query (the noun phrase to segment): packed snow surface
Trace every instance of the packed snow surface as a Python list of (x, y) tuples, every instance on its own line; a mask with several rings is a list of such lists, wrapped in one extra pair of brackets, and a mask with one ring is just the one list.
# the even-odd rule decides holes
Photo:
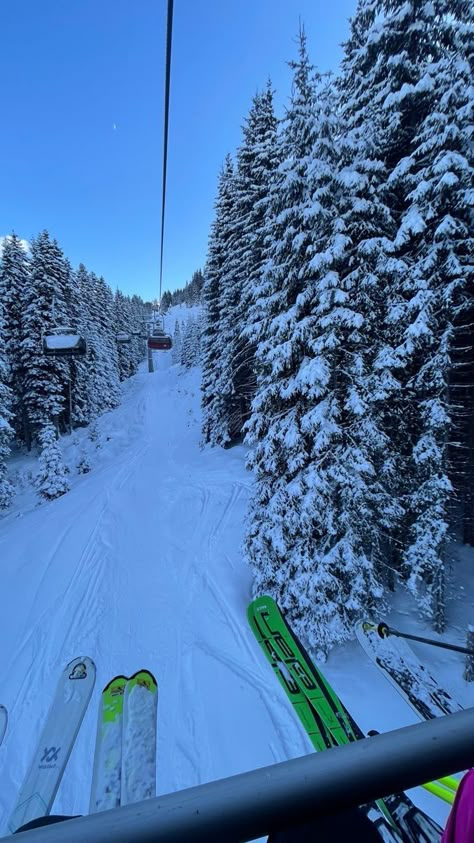
[[(148, 668), (158, 680), (157, 794), (164, 794), (305, 754), (312, 748), (247, 625), (245, 611), (251, 596), (251, 573), (243, 561), (241, 547), (253, 476), (244, 468), (245, 448), (200, 449), (200, 370), (184, 371), (172, 365), (169, 353), (155, 354), (156, 374), (143, 371), (124, 385), (123, 405), (100, 418), (93, 435), (86, 428), (61, 441), (72, 491), (57, 500), (37, 506), (30, 493), (21, 490), (11, 512), (0, 521), (0, 677), (0, 701), (9, 708), (8, 730), (0, 750), (0, 834), (15, 801), (63, 667), (77, 655), (89, 655), (98, 666), (94, 693), (54, 804), (54, 813), (88, 813), (98, 705), (101, 690), (113, 676)], [(356, 641), (334, 651), (323, 670), (363, 729), (383, 731), (416, 722), (415, 714), (376, 669)], [(473, 700), (472, 688), (462, 680), (462, 661), (458, 655), (424, 648), (416, 652), (464, 706)], [(464, 593), (459, 585), (457, 599), (447, 608), (455, 622), (447, 636), (462, 643), (469, 610), (469, 586)], [(389, 620), (392, 625), (429, 633), (416, 619), (408, 597), (401, 596)], [(443, 824), (449, 807), (419, 788), (410, 795)], [(93, 470), (79, 475), (76, 466), (85, 453)], [(17, 479), (21, 477), (23, 459), (31, 471), (31, 457), (13, 460)]]

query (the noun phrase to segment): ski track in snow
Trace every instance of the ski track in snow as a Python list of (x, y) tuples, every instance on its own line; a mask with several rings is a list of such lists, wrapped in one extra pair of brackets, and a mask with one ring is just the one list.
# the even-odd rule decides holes
[[(0, 522), (0, 630), (3, 646), (0, 652), (0, 701), (9, 708), (9, 725), (0, 752), (0, 835), (13, 805), (64, 665), (78, 655), (89, 655), (96, 663), (98, 681), (53, 808), (56, 813), (74, 814), (88, 812), (99, 695), (103, 687), (116, 673), (131, 674), (148, 667), (158, 680), (157, 793), (167, 793), (304, 754), (313, 749), (247, 625), (245, 612), (250, 599), (251, 574), (242, 560), (241, 544), (252, 477), (244, 468), (244, 448), (200, 450), (199, 371), (181, 372), (166, 355), (155, 355), (156, 373), (152, 376), (143, 371), (124, 385), (123, 405), (97, 420), (102, 436), (100, 449), (89, 443), (92, 472), (74, 480), (71, 492), (56, 501), (35, 508), (27, 501), (22, 513), (10, 514)], [(414, 714), (367, 659), (359, 645), (352, 642), (332, 653), (324, 671), (363, 729), (374, 728), (384, 731), (414, 722)], [(448, 807), (419, 788), (410, 793), (417, 803), (443, 824)], [(78, 447), (65, 437), (63, 443), (71, 466), (75, 465)], [(460, 679), (455, 689), (466, 706), (470, 703), (471, 692)]]
[(0, 829), (4, 829), (63, 666), (76, 655), (90, 655), (97, 665), (97, 680), (91, 703), (53, 808), (54, 812), (85, 813), (88, 809), (98, 701), (102, 687), (117, 673), (130, 674), (146, 666), (156, 675), (159, 687), (158, 718), (157, 793), (169, 792), (302, 754), (310, 749), (284, 696), (279, 692), (247, 626), (245, 610), (250, 597), (251, 575), (241, 559), (243, 524), (251, 481), (243, 466), (243, 447), (227, 453), (200, 449), (198, 372), (182, 373), (162, 354), (155, 375), (140, 373), (125, 392), (123, 404), (102, 423), (112, 442), (104, 445), (90, 474), (84, 475), (68, 495), (0, 523), (0, 547), (7, 564), (2, 572), (2, 601), (6, 609), (0, 620), (0, 630), (5, 645), (1, 652), (2, 700), (9, 707), (10, 723), (0, 754)]

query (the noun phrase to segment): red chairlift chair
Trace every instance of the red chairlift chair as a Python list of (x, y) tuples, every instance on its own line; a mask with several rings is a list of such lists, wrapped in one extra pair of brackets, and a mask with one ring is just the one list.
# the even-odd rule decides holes
[(170, 335), (164, 334), (158, 336), (148, 336), (148, 348), (153, 351), (160, 350), (170, 350), (172, 347), (172, 340)]

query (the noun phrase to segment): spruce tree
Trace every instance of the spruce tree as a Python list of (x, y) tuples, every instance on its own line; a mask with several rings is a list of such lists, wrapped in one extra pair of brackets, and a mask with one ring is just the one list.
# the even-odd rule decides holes
[(255, 95), (243, 129), (243, 142), (237, 152), (236, 167), (233, 180), (233, 212), (226, 222), (229, 232), (228, 245), (221, 278), (220, 306), (221, 310), (219, 372), (216, 388), (224, 400), (224, 417), (222, 421), (226, 439), (233, 441), (241, 437), (244, 425), (250, 414), (250, 406), (256, 386), (255, 344), (247, 332), (249, 311), (254, 299), (256, 285), (260, 279), (264, 258), (265, 229), (271, 180), (276, 167), (276, 120), (273, 109), (273, 94), (269, 83), (266, 91)]
[(218, 385), (222, 369), (221, 359), (223, 330), (223, 301), (222, 278), (225, 264), (229, 257), (231, 230), (229, 222), (233, 213), (234, 202), (233, 189), (233, 164), (229, 154), (221, 170), (215, 207), (215, 218), (211, 226), (208, 248), (207, 260), (204, 271), (204, 283), (202, 292), (203, 308), (202, 352), (202, 403), (203, 419), (202, 423), (203, 441), (213, 445), (227, 443), (230, 439), (226, 423), (226, 409), (225, 398)]
[[(7, 471), (7, 461), (10, 451), (10, 442), (13, 434), (13, 430), (10, 424), (12, 416), (11, 408), (12, 398), (12, 393), (7, 384), (8, 379), (7, 370), (7, 357), (6, 352), (0, 344), (0, 509), (6, 508), (10, 503), (13, 496), (13, 488), (8, 478)], [(5, 335), (2, 300), (0, 298), (0, 337)]]
[[(358, 10), (365, 15), (366, 33), (360, 26), (351, 58), (350, 76), (358, 94), (356, 112), (359, 125), (370, 126), (370, 136), (377, 146), (385, 180), (378, 189), (392, 216), (391, 247), (385, 250), (390, 280), (382, 324), (385, 347), (377, 362), (386, 371), (386, 382), (397, 385), (386, 405), (391, 407), (391, 419), (386, 415), (386, 431), (398, 460), (396, 497), (407, 514), (396, 536), (399, 569), (440, 631), (443, 625), (444, 559), (450, 497), (450, 481), (448, 471), (448, 446), (451, 421), (448, 406), (449, 359), (453, 349), (453, 320), (458, 292), (466, 281), (465, 272), (454, 267), (463, 250), (446, 245), (451, 236), (440, 237), (444, 201), (450, 192), (447, 182), (459, 176), (451, 154), (438, 156), (438, 143), (449, 148), (460, 128), (459, 120), (445, 126), (438, 135), (440, 113), (445, 109), (456, 73), (451, 71), (448, 83), (442, 67), (460, 68), (466, 60), (467, 33), (472, 21), (472, 8), (462, 0), (435, 0), (431, 2), (387, 0), (371, 3), (360, 1)], [(465, 230), (465, 213), (455, 210), (450, 234), (459, 243)], [(455, 207), (461, 195), (456, 193)]]
[(137, 295), (133, 295), (130, 300), (130, 323), (132, 332), (131, 345), (133, 355), (132, 364), (133, 362), (132, 374), (136, 374), (139, 366), (143, 361), (146, 355), (146, 346), (144, 341), (145, 325), (148, 318), (145, 305), (142, 299)]
[(23, 397), (27, 420), (26, 436), (28, 445), (38, 438), (40, 431), (48, 424), (52, 423), (58, 428), (60, 416), (64, 408), (64, 388), (65, 378), (64, 365), (60, 360), (44, 356), (42, 346), (42, 336), (56, 326), (57, 307), (61, 313), (62, 303), (62, 292), (57, 250), (47, 231), (43, 231), (31, 244), (31, 267), (23, 297), (22, 336), (20, 359), (24, 374), (24, 390)]
[[(133, 332), (133, 325), (130, 316), (130, 310), (128, 306), (127, 297), (119, 290), (117, 290), (114, 297), (115, 321), (118, 330), (128, 333)], [(134, 373), (136, 364), (134, 350), (132, 344), (124, 344), (119, 346), (118, 353), (119, 376), (121, 381), (125, 380)]]
[[(309, 60), (304, 31), (300, 33), (299, 61), (294, 62), (293, 96), (280, 140), (281, 160), (274, 184), (266, 234), (269, 250), (252, 322), (259, 325), (257, 356), (259, 378), (246, 440), (253, 446), (248, 464), (256, 470), (256, 489), (246, 541), (246, 551), (255, 569), (255, 592), (271, 591), (289, 613), (300, 632), (315, 646), (322, 657), (333, 643), (347, 636), (351, 608), (355, 610), (370, 577), (357, 577), (353, 554), (344, 559), (344, 528), (336, 526), (339, 512), (335, 487), (340, 481), (331, 448), (340, 448), (339, 398), (333, 394), (334, 361), (342, 344), (343, 292), (337, 290), (337, 273), (310, 263), (329, 246), (335, 212), (337, 154), (324, 148), (333, 146), (328, 105), (318, 105), (318, 88), (320, 80)], [(330, 313), (332, 302), (340, 307), (338, 317)], [(318, 341), (318, 331), (324, 336)]]
[(72, 423), (74, 427), (87, 425), (93, 416), (93, 408), (91, 404), (89, 390), (91, 385), (90, 358), (91, 352), (88, 334), (88, 328), (89, 322), (87, 308), (86, 289), (84, 285), (84, 274), (87, 275), (87, 271), (82, 263), (76, 271), (70, 270), (70, 299), (69, 306), (72, 327), (86, 340), (88, 349), (86, 356), (78, 356), (71, 361), (72, 392)]
[(57, 439), (56, 432), (52, 424), (48, 423), (41, 429), (39, 436), (39, 442), (41, 450), (39, 460), (39, 472), (36, 480), (38, 490), (41, 496), (47, 500), (52, 500), (60, 496), (69, 491), (69, 487), (60, 449)]
[(190, 368), (196, 364), (198, 355), (198, 351), (196, 329), (196, 322), (193, 316), (190, 316), (187, 320), (185, 329), (182, 340), (181, 347), (180, 360), (181, 364), (187, 368)]
[[(472, 262), (473, 247), (471, 194), (474, 174), (472, 145), (470, 141), (472, 102), (469, 89), (472, 79), (468, 25), (474, 16), (463, 3), (435, 4), (427, 19), (422, 12), (411, 22), (424, 36), (426, 55), (419, 74), (424, 95), (423, 119), (416, 134), (410, 140), (409, 153), (392, 170), (389, 187), (396, 193), (403, 209), (394, 242), (396, 251), (407, 263), (403, 308), (405, 330), (397, 350), (407, 364), (408, 379), (406, 388), (413, 407), (410, 468), (413, 484), (406, 497), (410, 525), (403, 559), (411, 589), (438, 632), (444, 630), (444, 563), (448, 536), (452, 489), (451, 479), (449, 442), (456, 437), (459, 413), (457, 405), (460, 390), (456, 387), (460, 341), (465, 342), (464, 324), (474, 313), (471, 293), (474, 277)], [(421, 110), (418, 102), (406, 105), (403, 99), (398, 107), (401, 113)], [(430, 51), (429, 44), (433, 38), (444, 44), (444, 50)]]
[(21, 357), (22, 323), (23, 301), (30, 269), (28, 257), (19, 238), (14, 233), (4, 240), (2, 258), (0, 265), (0, 307), (3, 303), (3, 332), (7, 366), (6, 378), (12, 394), (12, 408), (13, 417), (11, 421), (17, 437), (24, 440), (27, 427), (27, 421), (23, 396), (24, 384), (24, 372)]
[(101, 368), (104, 364), (101, 345), (97, 325), (97, 319), (95, 297), (95, 290), (90, 274), (85, 265), (81, 263), (75, 273), (75, 279), (81, 302), (81, 328), (87, 341), (87, 358), (83, 361), (78, 361), (75, 386), (77, 398), (83, 401), (81, 416), (89, 423), (104, 411), (103, 394), (104, 383), (101, 374)]
[(116, 339), (117, 331), (115, 319), (114, 295), (102, 276), (94, 280), (98, 309), (97, 313), (98, 329), (101, 341), (104, 365), (103, 373), (106, 392), (104, 404), (107, 409), (112, 409), (118, 406), (120, 402), (119, 365), (118, 351)]
[[(65, 257), (56, 240), (54, 240), (52, 246), (55, 259), (58, 292), (54, 301), (53, 318), (57, 327), (68, 331), (79, 332), (80, 304), (74, 282), (74, 277), (70, 263)], [(61, 433), (70, 428), (73, 422), (75, 414), (74, 409), (74, 385), (77, 359), (69, 358), (56, 359), (58, 370), (61, 374), (64, 403), (64, 408), (59, 420), (58, 428)], [(72, 418), (70, 418), (69, 393), (71, 388)]]
[(172, 358), (172, 362), (180, 364), (181, 360), (181, 353), (182, 341), (180, 327), (178, 320), (176, 320), (175, 323), (173, 335)]

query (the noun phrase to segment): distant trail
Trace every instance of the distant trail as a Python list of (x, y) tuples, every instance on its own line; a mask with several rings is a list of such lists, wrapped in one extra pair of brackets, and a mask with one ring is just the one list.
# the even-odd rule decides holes
[(0, 653), (0, 675), (6, 678), (4, 699), (11, 712), (8, 736), (0, 752), (0, 822), (10, 809), (29, 759), (29, 751), (46, 713), (59, 669), (78, 653), (90, 655), (97, 664), (97, 687), (55, 804), (57, 812), (76, 813), (87, 811), (98, 692), (115, 673), (130, 673), (147, 665), (157, 676), (159, 685), (158, 792), (168, 792), (304, 753), (309, 747), (283, 694), (279, 692), (246, 624), (245, 609), (250, 596), (251, 575), (240, 557), (251, 477), (244, 469), (243, 449), (200, 449), (200, 391), (197, 372), (178, 373), (167, 355), (160, 355), (155, 375), (141, 374), (126, 388), (123, 405), (101, 420), (104, 442), (98, 463), (67, 495), (9, 522), (4, 532), (0, 521), (0, 542), (8, 551), (2, 573), (2, 597), (8, 610), (0, 616), (0, 631), (4, 645)]

